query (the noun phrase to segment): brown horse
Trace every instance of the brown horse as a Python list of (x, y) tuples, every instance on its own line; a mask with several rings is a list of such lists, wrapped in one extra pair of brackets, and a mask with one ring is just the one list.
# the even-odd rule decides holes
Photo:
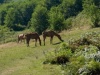
[(41, 46), (41, 40), (38, 34), (39, 33), (33, 32), (35, 33), (29, 33), (25, 35), (26, 39), (27, 46), (29, 46), (29, 43), (30, 39), (35, 39), (35, 46), (37, 46), (37, 41), (38, 39)]
[(25, 43), (25, 35), (23, 34), (19, 34), (18, 37), (18, 44), (20, 40), (20, 42), (24, 41)]
[(49, 31), (45, 31), (41, 34), (43, 34), (43, 38), (44, 44), (45, 46), (45, 41), (46, 37), (50, 37), (50, 44), (52, 44), (53, 37), (56, 36), (57, 36), (59, 40), (63, 41), (60, 35), (55, 32), (51, 30)]

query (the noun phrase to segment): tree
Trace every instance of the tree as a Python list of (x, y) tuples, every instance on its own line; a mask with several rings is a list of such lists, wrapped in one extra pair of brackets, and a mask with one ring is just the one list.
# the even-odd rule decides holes
[(100, 8), (100, 0), (93, 0), (95, 5), (99, 8)]
[(49, 9), (53, 6), (57, 6), (62, 3), (63, 0), (45, 0), (45, 3), (48, 9)]
[(4, 1), (5, 0), (0, 0), (0, 3), (3, 3)]
[(17, 9), (18, 14), (17, 12), (18, 19), (18, 23), (20, 23), (22, 25), (27, 26), (27, 25), (30, 20), (35, 7), (35, 2), (33, 1), (28, 1), (26, 2), (21, 3), (17, 2), (20, 4), (16, 4), (16, 7), (14, 8), (18, 8)]
[(98, 6), (96, 6), (94, 0), (84, 0), (83, 9), (84, 7), (84, 14), (85, 12), (88, 16), (89, 17), (90, 17), (93, 24), (93, 27), (100, 27), (100, 23), (99, 25), (100, 19), (100, 10)]
[(59, 5), (62, 13), (64, 14), (64, 16), (66, 19), (70, 17), (75, 16), (81, 11), (82, 11), (82, 0), (62, 0), (64, 1), (60, 4), (62, 5)]
[(15, 9), (14, 8), (10, 8), (8, 11), (6, 16), (5, 17), (5, 21), (4, 22), (6, 26), (13, 29), (13, 28), (15, 24)]
[(45, 30), (48, 28), (48, 22), (47, 18), (48, 20), (47, 12), (47, 8), (40, 5), (38, 5), (35, 9), (32, 15), (31, 21), (31, 25), (32, 31), (35, 31), (39, 33), (40, 34)]
[(0, 41), (6, 42), (5, 41), (5, 35), (8, 34), (6, 33), (11, 31), (5, 26), (0, 26)]
[(9, 2), (13, 0), (11, 0), (0, 0), (0, 3)]
[(4, 18), (6, 14), (6, 11), (5, 10), (1, 10), (0, 13), (0, 25), (4, 25)]
[(64, 16), (60, 11), (58, 7), (52, 7), (49, 13), (49, 17), (50, 29), (57, 31), (60, 31), (64, 29), (64, 22), (63, 24), (64, 20)]

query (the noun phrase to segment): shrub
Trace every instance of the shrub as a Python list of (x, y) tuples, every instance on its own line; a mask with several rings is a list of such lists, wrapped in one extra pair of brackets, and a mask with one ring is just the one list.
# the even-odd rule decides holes
[(89, 29), (91, 27), (92, 23), (91, 18), (90, 17), (86, 17), (88, 16), (82, 12), (84, 11), (81, 12), (74, 18), (72, 22), (72, 26), (75, 28), (76, 27), (80, 28), (84, 28), (87, 29), (85, 28)]
[(73, 18), (69, 18), (64, 21), (65, 29), (69, 29), (73, 26), (72, 25)]
[(71, 49), (74, 51), (73, 49), (77, 49), (81, 44), (81, 46), (84, 45), (91, 45), (96, 46), (99, 50), (100, 48), (100, 40), (99, 42), (100, 38), (100, 34), (99, 36), (100, 32), (89, 32), (91, 33), (87, 33), (81, 36), (80, 39), (74, 40), (70, 40), (69, 44), (70, 44)]
[(89, 63), (85, 65), (81, 68), (78, 70), (79, 75), (99, 75), (100, 73), (100, 62), (92, 61), (89, 62)]
[(50, 62), (52, 64), (64, 64), (69, 61), (69, 59), (72, 55), (71, 49), (70, 49), (66, 43), (61, 43), (60, 48), (59, 48), (56, 50), (52, 52), (49, 52), (46, 56), (46, 61), (44, 62)]

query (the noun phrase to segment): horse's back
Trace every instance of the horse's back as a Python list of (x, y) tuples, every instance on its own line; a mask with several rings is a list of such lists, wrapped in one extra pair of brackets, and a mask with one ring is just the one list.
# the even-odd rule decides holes
[(18, 38), (26, 38), (24, 37), (25, 35), (24, 34), (20, 34), (19, 33)]
[(29, 33), (25, 35), (27, 38), (35, 39), (39, 37), (38, 33), (36, 32), (31, 32), (33, 33)]
[(54, 35), (55, 32), (51, 30), (47, 31), (44, 31), (42, 34), (45, 36), (49, 36), (47, 37)]

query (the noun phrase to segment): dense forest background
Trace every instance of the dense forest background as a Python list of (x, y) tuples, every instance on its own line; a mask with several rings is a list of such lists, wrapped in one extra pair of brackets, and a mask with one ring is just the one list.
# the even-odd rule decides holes
[(81, 27), (85, 25), (85, 26), (96, 27), (100, 27), (100, 0), (0, 0), (0, 30), (6, 28), (4, 31), (8, 29), (11, 31), (11, 30), (15, 31), (19, 31), (27, 29), (38, 32), (40, 35), (44, 30), (49, 29), (54, 30), (59, 32), (66, 29), (69, 29), (76, 26)]

